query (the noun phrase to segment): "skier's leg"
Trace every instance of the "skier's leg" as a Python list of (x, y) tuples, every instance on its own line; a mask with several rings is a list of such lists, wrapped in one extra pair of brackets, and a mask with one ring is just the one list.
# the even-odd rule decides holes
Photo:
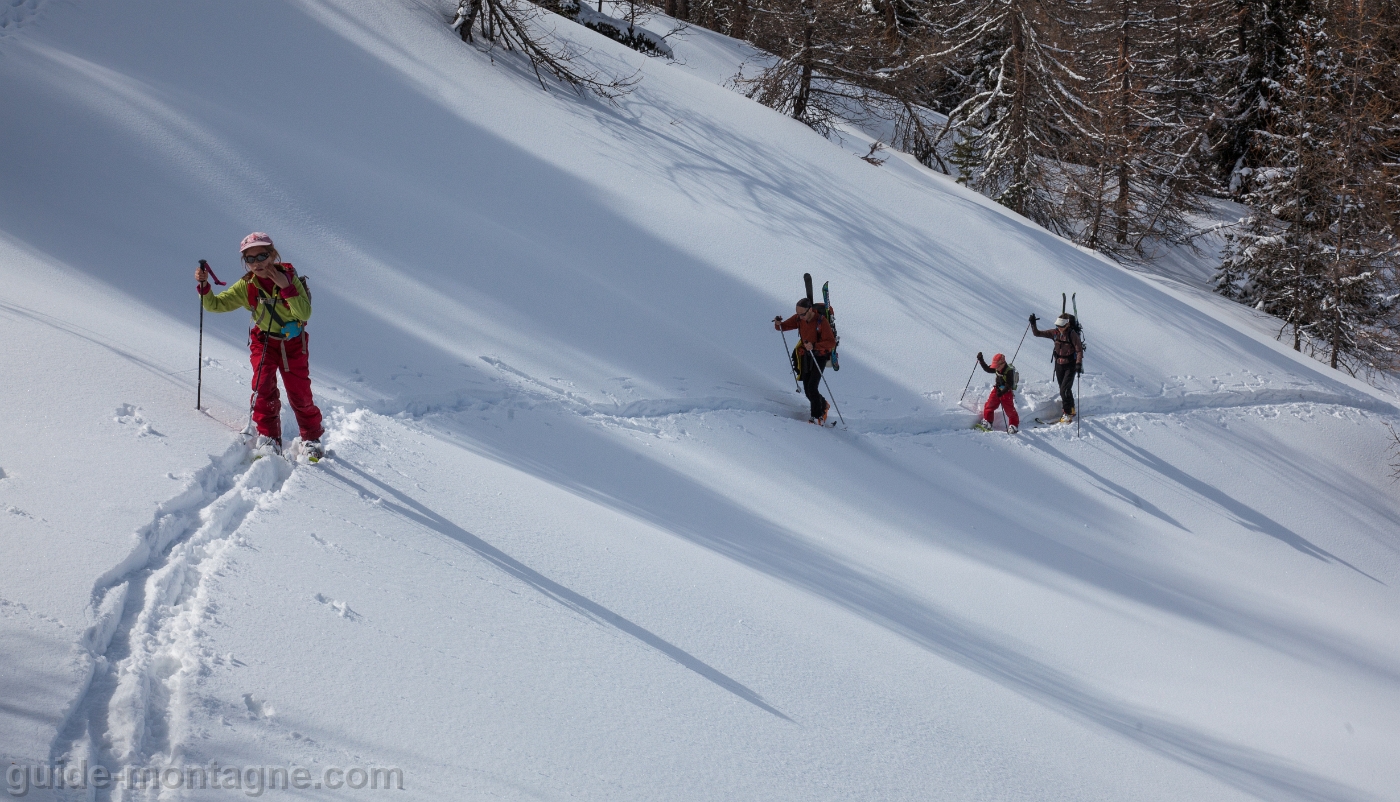
[(250, 341), (250, 359), (253, 370), (253, 384), (252, 389), (255, 395), (252, 416), (257, 429), (260, 434), (280, 441), (280, 397), (277, 385), (277, 374), (279, 365), (274, 358), (281, 355), (277, 353), (268, 354), (268, 360), (263, 360), (263, 353), (269, 344), (254, 336)]
[(1006, 392), (1001, 395), (1000, 403), (1006, 415), (1009, 426), (1019, 427), (1019, 416), (1015, 405), (1014, 392)]
[(821, 377), (819, 365), (810, 353), (804, 353), (803, 357), (802, 376), (803, 387), (806, 396), (809, 401), (812, 418), (820, 418), (826, 408), (826, 401), (819, 391)]
[(1073, 385), (1075, 373), (1073, 364), (1057, 364), (1055, 370), (1055, 377), (1060, 389), (1063, 413), (1067, 416), (1073, 415), (1075, 411), (1075, 400), (1073, 396)]
[(1000, 403), (999, 394), (996, 388), (993, 388), (984, 404), (982, 412), (982, 420), (990, 424), (993, 420), (996, 409)]
[(298, 424), (300, 436), (303, 441), (312, 441), (319, 440), (323, 434), (322, 414), (314, 402), (309, 374), (309, 360), (304, 335), (285, 342), (287, 352), (289, 369), (283, 372), (282, 377), (289, 401)]
[[(819, 366), (819, 379), (823, 378), (831, 357), (831, 355), (816, 355), (815, 358)], [(821, 400), (822, 406), (822, 412), (820, 417), (825, 416), (831, 407), (831, 403), (818, 392), (818, 396)]]

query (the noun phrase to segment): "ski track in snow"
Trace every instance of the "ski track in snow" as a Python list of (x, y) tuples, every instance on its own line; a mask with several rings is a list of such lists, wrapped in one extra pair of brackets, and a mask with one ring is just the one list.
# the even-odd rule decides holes
[[(610, 404), (591, 402), (579, 394), (557, 388), (494, 357), (480, 358), (504, 374), (511, 389), (488, 395), (471, 389), (430, 397), (389, 399), (364, 405), (371, 411), (385, 416), (447, 414), (498, 407), (528, 409), (545, 406), (631, 428), (653, 431), (644, 421), (682, 415), (729, 411), (767, 413), (800, 420), (806, 416), (804, 399), (715, 397), (660, 398)], [(1140, 396), (1117, 392), (1080, 395), (1080, 407), (1087, 416), (1166, 415), (1206, 410), (1285, 406), (1299, 404), (1343, 407), (1386, 415), (1400, 415), (1400, 408), (1373, 396), (1335, 393), (1308, 387), (1224, 387), (1212, 392), (1170, 392), (1164, 387), (1161, 396)], [(890, 418), (848, 417), (846, 429), (852, 432), (873, 435), (919, 435), (966, 431), (977, 419), (982, 397), (967, 396), (972, 406), (929, 414)], [(1018, 394), (1018, 407), (1024, 417), (1059, 415), (1059, 398), (1053, 388), (1033, 394)]]
[[(237, 530), (250, 514), (275, 502), (279, 491), (294, 469), (284, 459), (266, 458), (249, 462), (249, 449), (237, 442), (197, 472), (179, 494), (159, 506), (151, 523), (136, 532), (138, 541), (130, 555), (95, 582), (90, 609), (93, 622), (82, 637), (82, 659), (89, 663), (89, 681), (70, 709), (51, 749), (51, 760), (105, 766), (114, 777), (129, 770), (158, 769), (178, 764), (185, 739), (192, 680), (205, 670), (212, 656), (197, 642), (211, 609), (210, 580), (225, 567), (230, 550), (241, 542)], [(115, 784), (95, 798), (117, 800), (158, 798), (159, 786), (141, 791)], [(86, 791), (73, 793), (64, 799), (88, 799)]]

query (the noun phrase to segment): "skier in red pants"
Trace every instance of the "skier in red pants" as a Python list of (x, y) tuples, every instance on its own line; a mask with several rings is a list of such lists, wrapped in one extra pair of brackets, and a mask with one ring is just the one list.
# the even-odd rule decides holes
[(1017, 377), (1014, 367), (1007, 363), (1002, 353), (994, 354), (990, 367), (984, 360), (983, 355), (980, 351), (977, 355), (978, 363), (984, 371), (996, 375), (994, 385), (983, 408), (982, 417), (976, 428), (986, 431), (991, 431), (993, 417), (997, 408), (1001, 407), (1005, 412), (1008, 423), (1007, 432), (1013, 434), (1018, 433), (1019, 417), (1015, 407), (1014, 398)]
[(297, 276), (291, 264), (283, 263), (269, 236), (261, 232), (253, 232), (240, 243), (241, 257), (251, 270), (226, 290), (216, 295), (211, 293), (207, 269), (202, 264), (195, 273), (203, 307), (212, 312), (226, 312), (241, 308), (251, 310), (254, 324), (249, 333), (250, 359), (254, 371), (252, 417), (259, 435), (253, 448), (281, 452), (280, 401), (276, 378), (279, 371), (300, 431), (300, 453), (314, 462), (322, 457), (322, 414), (313, 401), (309, 374), (308, 341), (305, 325), (311, 314), (310, 294), (304, 278)]

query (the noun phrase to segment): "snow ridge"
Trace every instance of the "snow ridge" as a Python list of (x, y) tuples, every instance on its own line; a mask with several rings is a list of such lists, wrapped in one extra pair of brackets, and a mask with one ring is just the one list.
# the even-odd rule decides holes
[[(93, 622), (81, 641), (90, 667), (87, 686), (75, 702), (50, 752), (53, 760), (104, 766), (116, 778), (133, 769), (159, 769), (178, 762), (186, 735), (190, 678), (197, 676), (208, 660), (197, 641), (210, 609), (210, 580), (225, 566), (229, 551), (240, 542), (236, 530), (257, 509), (271, 504), (293, 468), (284, 460), (269, 458), (249, 462), (249, 450), (238, 442), (196, 474), (176, 497), (160, 505), (152, 522), (137, 532), (138, 543), (128, 557), (97, 581), (93, 594)], [(133, 789), (114, 782), (109, 799), (141, 799), (159, 788)]]

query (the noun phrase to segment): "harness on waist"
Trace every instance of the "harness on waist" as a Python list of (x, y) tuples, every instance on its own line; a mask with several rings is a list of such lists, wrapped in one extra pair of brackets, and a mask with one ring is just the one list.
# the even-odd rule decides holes
[[(270, 323), (278, 328), (279, 334), (274, 334), (269, 330), (259, 332), (263, 336), (281, 340), (293, 339), (304, 334), (305, 330), (304, 322), (295, 318), (285, 319), (277, 312), (277, 304), (280, 298), (263, 290), (255, 279), (250, 279), (247, 285), (254, 289), (258, 300), (254, 308), (254, 322), (257, 322), (256, 308), (262, 307), (266, 310)], [(309, 300), (310, 294), (304, 278), (294, 274), (290, 277), (292, 281), (298, 281), (301, 286), (301, 291), (306, 292)]]

